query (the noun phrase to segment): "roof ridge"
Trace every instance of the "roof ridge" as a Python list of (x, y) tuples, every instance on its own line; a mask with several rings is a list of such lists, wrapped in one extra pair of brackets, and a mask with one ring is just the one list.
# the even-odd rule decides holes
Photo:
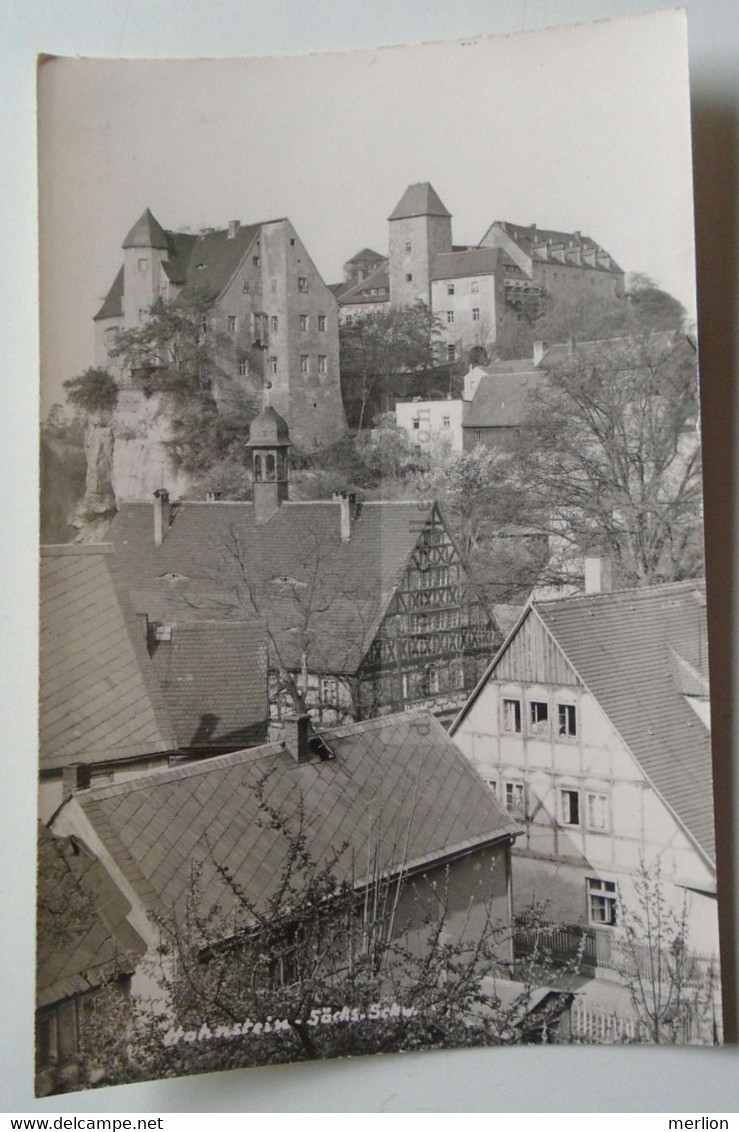
[(569, 595), (564, 597), (547, 599), (532, 602), (533, 607), (540, 609), (544, 607), (556, 607), (561, 606), (565, 603), (622, 598), (643, 599), (649, 597), (658, 597), (666, 591), (675, 592), (705, 589), (705, 578), (699, 578), (654, 584), (649, 586), (629, 587), (588, 594), (584, 593)]

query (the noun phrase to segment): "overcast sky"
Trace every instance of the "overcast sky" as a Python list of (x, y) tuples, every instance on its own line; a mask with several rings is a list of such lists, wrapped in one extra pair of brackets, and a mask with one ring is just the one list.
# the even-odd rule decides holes
[(409, 182), (430, 180), (452, 214), (455, 243), (477, 243), (495, 218), (584, 233), (601, 243), (626, 271), (647, 272), (694, 313), (694, 269), (687, 71), (683, 17), (677, 12), (494, 38), (334, 54), (229, 60), (154, 61), (55, 59), (42, 65), (39, 82), (43, 412), (62, 396), (61, 382), (93, 363), (92, 318), (121, 264), (121, 240), (146, 206), (165, 228), (215, 226), (289, 216), (327, 282), (340, 280), (343, 262), (364, 245), (387, 252), (387, 217)]

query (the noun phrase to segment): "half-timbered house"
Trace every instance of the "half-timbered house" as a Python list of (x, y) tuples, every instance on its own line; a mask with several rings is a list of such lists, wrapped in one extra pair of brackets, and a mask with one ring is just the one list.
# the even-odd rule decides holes
[(285, 421), (268, 405), (252, 424), (249, 443), (253, 464), (254, 502), (171, 502), (159, 492), (153, 502), (123, 504), (111, 528), (118, 582), (130, 593), (137, 612), (146, 617), (151, 635), (161, 635), (169, 624), (211, 619), (258, 617), (266, 626), (270, 652), (272, 716), (279, 718), (284, 710), (306, 709), (326, 723), (387, 713), (413, 705), (451, 713), (459, 708), (481, 674), (486, 659), (502, 637), (448, 531), (438, 505), (430, 501), (359, 503), (349, 495), (320, 502), (289, 501), (288, 430)]
[(550, 920), (587, 929), (591, 959), (599, 965), (612, 965), (612, 942), (624, 907), (636, 907), (634, 880), (647, 871), (677, 915), (686, 915), (689, 946), (709, 960), (717, 959), (716, 847), (714, 834), (705, 594), (703, 583), (696, 580), (532, 603), (526, 609), (451, 729), (452, 737), (508, 811), (523, 822), (526, 832), (516, 845), (516, 891), (519, 911), (533, 901), (545, 901)]

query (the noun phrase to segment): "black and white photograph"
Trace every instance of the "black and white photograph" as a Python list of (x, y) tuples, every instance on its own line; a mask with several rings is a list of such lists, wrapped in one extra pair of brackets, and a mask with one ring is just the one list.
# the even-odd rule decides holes
[(38, 69), (41, 434), (40, 661), (35, 1056), (37, 1098), (224, 1070), (382, 1054), (521, 1046), (721, 1046), (724, 1040), (711, 723), (686, 13), (674, 10), (634, 18), (412, 46), (266, 58), (160, 60), (43, 58)]

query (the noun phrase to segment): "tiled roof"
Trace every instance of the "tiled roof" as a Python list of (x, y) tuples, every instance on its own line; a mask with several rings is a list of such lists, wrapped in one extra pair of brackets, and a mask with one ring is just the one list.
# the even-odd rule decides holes
[(354, 674), (370, 645), (433, 505), (427, 501), (363, 503), (348, 540), (341, 540), (339, 501), (284, 502), (266, 524), (255, 524), (252, 503), (218, 502), (183, 502), (172, 507), (172, 520), (160, 547), (154, 545), (152, 503), (124, 503), (111, 526), (110, 536), (117, 551), (113, 563), (118, 578), (129, 590), (146, 591), (161, 589), (163, 596), (199, 610), (202, 619), (244, 619), (256, 616), (267, 620), (273, 655), (278, 648), (280, 661), (291, 670), (299, 669), (305, 649), (311, 670)]
[(259, 623), (201, 621), (170, 624), (170, 638), (153, 644), (152, 663), (164, 695), (179, 747), (183, 749), (225, 747), (241, 747), (265, 741), (269, 711), (268, 698), (268, 657), (264, 627)]
[(675, 653), (706, 679), (708, 675), (707, 633), (704, 584), (700, 581), (688, 581), (633, 590), (570, 598), (535, 604), (534, 609), (642, 766), (649, 779), (708, 856), (715, 861), (710, 735), (684, 698), (682, 684), (675, 679), (673, 660)]
[[(389, 275), (388, 266), (383, 264), (363, 279), (336, 296), (340, 305), (348, 304), (371, 303), (379, 302), (389, 297)], [(373, 289), (383, 290), (385, 294), (370, 294)]]
[[(224, 290), (247, 252), (260, 232), (262, 224), (240, 226), (234, 236), (230, 239), (227, 230), (216, 230), (196, 236), (191, 244), (187, 270), (187, 284), (191, 287), (203, 288), (219, 294)], [(185, 247), (179, 254), (184, 259)]]
[[(583, 249), (595, 249), (597, 253), (605, 250), (591, 238), (575, 232), (565, 232), (545, 229), (531, 225), (520, 225), (507, 221), (503, 221), (499, 224), (522, 250), (528, 255), (534, 257), (534, 246), (546, 242), (556, 245), (564, 244), (566, 249), (570, 247), (579, 247)], [(621, 268), (610, 258), (610, 265), (606, 266), (599, 264), (594, 265), (583, 262), (577, 266), (588, 267), (592, 270), (597, 270), (621, 273)]]
[(387, 262), (387, 257), (367, 247), (365, 247), (348, 260), (345, 266), (356, 264), (360, 264), (367, 260), (374, 260)]
[(462, 251), (458, 251), (438, 253), (433, 257), (431, 268), (431, 280), (440, 280), (488, 274), (492, 273), (499, 265), (510, 261), (501, 248), (470, 248)]
[(94, 787), (74, 797), (148, 909), (164, 914), (183, 907), (190, 891), (193, 860), (203, 861), (202, 896), (204, 907), (219, 903), (226, 913), (233, 898), (214, 865), (224, 868), (257, 906), (271, 894), (289, 853), (286, 838), (270, 821), (261, 821), (256, 790), (262, 785), (266, 802), (296, 831), (301, 807), (307, 852), (319, 866), (345, 845), (350, 846), (337, 865), (337, 875), (361, 886), (372, 870), (394, 874), (402, 867), (414, 868), (508, 836), (518, 831), (438, 723), (431, 715), (402, 713), (321, 732), (336, 757), (299, 763), (278, 743), (148, 775), (112, 786)]
[(126, 919), (131, 908), (96, 857), (76, 838), (57, 838), (44, 826), (40, 826), (37, 906), (37, 1006), (42, 1007), (99, 986), (119, 974), (130, 974), (145, 951), (145, 943)]
[(98, 312), (94, 317), (94, 321), (115, 317), (123, 317), (124, 271), (124, 267), (121, 266), (112, 286)]
[(429, 182), (411, 184), (405, 191), (400, 201), (388, 218), (390, 221), (405, 218), (428, 215), (447, 217), (451, 217), (451, 213), (446, 208)]
[(42, 548), (40, 600), (40, 768), (58, 769), (75, 762), (97, 763), (176, 749), (176, 743), (161, 693), (150, 665), (142, 625), (135, 625), (124, 613), (109, 572), (110, 546), (66, 546)]
[(472, 399), (468, 404), (463, 423), (464, 428), (516, 427), (520, 425), (526, 416), (528, 395), (535, 391), (546, 379), (546, 375), (532, 370), (525, 373), (488, 373), (481, 378)]
[(125, 249), (130, 247), (145, 248), (167, 249), (169, 245), (167, 235), (159, 223), (154, 217), (149, 209), (147, 208), (125, 238), (122, 247)]
[(690, 349), (683, 335), (669, 331), (651, 332), (646, 338), (624, 336), (582, 341), (574, 340), (569, 342), (552, 344), (545, 351), (539, 364), (540, 369), (549, 369), (559, 366), (566, 366), (573, 358), (577, 361), (601, 361), (604, 357), (609, 360), (618, 357), (635, 365), (644, 365), (646, 350), (680, 351)]

